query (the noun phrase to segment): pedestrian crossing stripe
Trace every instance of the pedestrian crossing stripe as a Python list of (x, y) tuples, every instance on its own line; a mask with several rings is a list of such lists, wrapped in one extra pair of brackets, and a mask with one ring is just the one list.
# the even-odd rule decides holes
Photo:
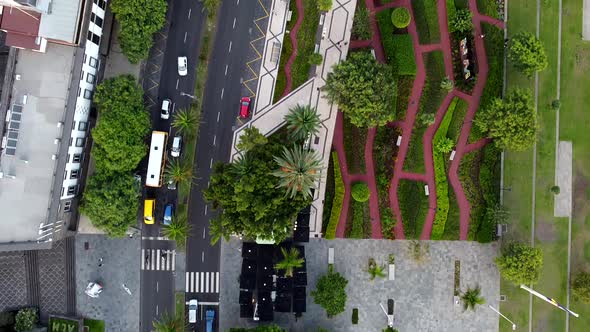
[(175, 262), (176, 254), (175, 250), (148, 249), (141, 249), (141, 270), (168, 271), (175, 271)]
[(185, 281), (185, 289), (187, 293), (219, 293), (220, 283), (219, 272), (186, 272)]

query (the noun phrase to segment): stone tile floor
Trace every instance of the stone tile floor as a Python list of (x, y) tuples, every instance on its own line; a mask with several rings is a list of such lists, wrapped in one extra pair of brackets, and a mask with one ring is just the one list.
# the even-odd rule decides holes
[[(497, 307), (500, 293), (499, 273), (493, 261), (499, 250), (497, 244), (482, 244), (463, 241), (420, 241), (420, 246), (425, 253), (421, 261), (415, 261), (411, 241), (367, 240), (338, 239), (329, 241), (312, 239), (306, 246), (308, 285), (307, 312), (298, 320), (291, 314), (275, 314), (275, 322), (290, 331), (315, 331), (319, 326), (334, 331), (379, 331), (386, 327), (387, 319), (380, 307), (379, 302), (386, 306), (387, 299), (395, 299), (395, 316), (394, 327), (402, 331), (498, 331), (498, 316), (488, 308), (487, 303)], [(237, 282), (241, 267), (240, 243), (237, 239), (222, 244), (220, 310), (220, 330), (225, 331), (232, 327), (254, 325), (251, 319), (240, 319), (238, 300), (239, 291)], [(328, 247), (335, 247), (335, 270), (341, 273), (349, 282), (347, 288), (348, 299), (345, 312), (331, 319), (327, 318), (323, 309), (314, 303), (310, 294), (320, 276), (327, 272)], [(474, 311), (463, 312), (462, 307), (453, 305), (454, 273), (454, 260), (461, 260), (461, 290), (480, 284), (487, 305), (480, 306)], [(379, 279), (371, 281), (366, 271), (368, 259), (372, 257), (380, 264), (387, 264), (388, 254), (394, 254), (396, 267), (395, 280)], [(351, 325), (352, 308), (359, 308), (359, 325)]]

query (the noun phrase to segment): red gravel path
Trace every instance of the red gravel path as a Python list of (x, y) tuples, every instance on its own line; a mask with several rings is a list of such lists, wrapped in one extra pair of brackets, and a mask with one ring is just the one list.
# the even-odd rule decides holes
[(304, 0), (295, 0), (298, 13), (297, 20), (293, 28), (290, 32), (289, 35), (292, 45), (292, 53), (287, 62), (284, 69), (286, 78), (286, 85), (282, 97), (286, 96), (291, 92), (292, 86), (292, 74), (291, 72), (293, 63), (298, 53), (298, 48), (297, 35), (302, 23), (304, 15), (304, 10), (302, 2)]

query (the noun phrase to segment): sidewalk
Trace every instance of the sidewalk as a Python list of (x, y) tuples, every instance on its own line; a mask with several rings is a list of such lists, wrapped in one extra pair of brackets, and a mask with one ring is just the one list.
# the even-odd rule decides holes
[[(253, 126), (257, 127), (267, 137), (284, 125), (284, 117), (290, 108), (298, 104), (315, 106), (323, 123), (318, 134), (312, 141), (311, 147), (316, 150), (322, 159), (323, 172), (322, 177), (315, 192), (311, 210), (310, 223), (310, 237), (321, 237), (321, 232), (326, 171), (328, 167), (337, 112), (337, 105), (333, 105), (321, 96), (320, 90), (325, 84), (325, 79), (333, 66), (346, 58), (348, 51), (348, 45), (344, 43), (350, 41), (350, 33), (357, 1), (334, 0), (332, 10), (320, 16), (319, 29), (326, 34), (319, 44), (318, 51), (324, 57), (322, 65), (316, 67), (316, 76), (295, 90), (275, 104), (271, 105), (274, 88), (274, 77), (267, 68), (272, 68), (276, 74), (278, 65), (270, 61), (272, 42), (277, 40), (276, 33), (280, 22), (284, 25), (284, 16), (282, 19), (275, 14), (281, 11), (285, 5), (283, 1), (274, 0), (273, 5), (272, 16), (267, 33), (267, 37), (257, 94), (258, 98), (255, 103), (255, 110), (251, 120), (234, 132), (231, 156), (231, 161), (239, 154), (236, 145), (244, 129)], [(286, 15), (288, 11), (282, 11)]]

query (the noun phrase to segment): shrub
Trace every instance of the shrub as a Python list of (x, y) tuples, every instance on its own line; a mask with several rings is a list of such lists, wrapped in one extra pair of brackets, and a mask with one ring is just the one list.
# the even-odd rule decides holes
[(450, 91), (454, 88), (454, 84), (452, 80), (447, 76), (441, 81), (440, 88), (448, 92), (449, 91)]
[(408, 34), (396, 34), (392, 35), (393, 45), (393, 49), (394, 63), (396, 68), (399, 75), (416, 75), (416, 65), (414, 53), (413, 42), (412, 37)]
[(366, 7), (362, 4), (357, 7), (353, 21), (353, 25), (351, 33), (354, 39), (363, 40), (367, 40), (371, 39), (372, 33), (370, 26), (369, 17), (369, 13)]
[(449, 20), (449, 25), (452, 32), (463, 34), (469, 33), (473, 30), (472, 17), (472, 12), (468, 9), (461, 9), (456, 11), (455, 15)]
[(422, 44), (437, 43), (440, 39), (440, 33), (438, 19), (437, 0), (422, 0), (418, 1), (410, 1), (413, 9), (413, 14), (418, 32), (420, 43)]
[(317, 53), (314, 53), (310, 55), (308, 59), (309, 64), (314, 65), (321, 65), (323, 61), (323, 57), (321, 54)]
[(317, 3), (319, 10), (324, 11), (328, 11), (332, 8), (333, 2), (333, 0), (317, 0)]
[(358, 325), (358, 310), (357, 308), (353, 308), (352, 315), (352, 324), (356, 325), (357, 323)]
[(427, 127), (435, 123), (435, 115), (432, 113), (421, 113), (418, 117), (419, 120), (421, 125)]
[(540, 248), (534, 248), (524, 244), (516, 243), (512, 243), (503, 248), (501, 257), (496, 258), (496, 263), (503, 278), (517, 285), (524, 284), (535, 284), (539, 279), (543, 264), (543, 253)]
[(5, 312), (0, 312), (0, 327), (6, 327), (14, 325), (15, 321), (15, 316), (13, 312), (7, 312), (9, 311)]
[(364, 233), (365, 215), (364, 210), (366, 204), (358, 202), (352, 202), (350, 207), (352, 208), (352, 223), (350, 232), (347, 234), (347, 238), (361, 239), (364, 238)]
[(576, 297), (583, 302), (590, 304), (590, 273), (584, 272), (579, 272), (575, 277), (572, 284), (572, 291), (575, 297)]
[(30, 331), (34, 328), (37, 323), (38, 319), (37, 310), (33, 308), (26, 308), (18, 311), (15, 318), (15, 325), (14, 327), (15, 331), (20, 332)]
[(556, 195), (560, 194), (560, 187), (558, 186), (552, 186), (550, 189), (552, 193)]
[(370, 195), (370, 192), (368, 187), (366, 183), (362, 182), (358, 182), (360, 183), (355, 183), (352, 187), (351, 191), (351, 195), (354, 200), (358, 202), (365, 202), (369, 199)]
[(339, 221), (343, 203), (344, 195), (344, 185), (339, 165), (338, 156), (336, 152), (332, 152), (333, 167), (334, 173), (334, 186), (335, 184), (334, 197), (329, 222), (326, 230), (325, 239), (335, 239), (336, 234), (336, 230), (338, 226)]
[(315, 290), (311, 292), (313, 298), (315, 303), (323, 307), (326, 311), (328, 317), (332, 317), (344, 311), (347, 298), (345, 288), (348, 282), (342, 275), (334, 271), (331, 265), (327, 274), (319, 278)]
[(528, 77), (532, 77), (536, 72), (543, 71), (548, 65), (548, 61), (543, 44), (535, 35), (529, 32), (518, 32), (511, 40), (508, 55), (508, 59), (513, 63), (516, 68)]
[(393, 10), (391, 16), (391, 20), (393, 24), (396, 28), (401, 29), (405, 28), (409, 25), (411, 21), (411, 17), (409, 12), (406, 8), (402, 7), (400, 7)]
[(437, 151), (441, 153), (447, 153), (451, 152), (455, 144), (455, 142), (448, 137), (444, 137), (435, 142), (435, 146), (436, 150)]
[(551, 104), (551, 108), (555, 111), (559, 110), (560, 108), (560, 104), (561, 106), (560, 100), (556, 99), (554, 100), (553, 100)]

